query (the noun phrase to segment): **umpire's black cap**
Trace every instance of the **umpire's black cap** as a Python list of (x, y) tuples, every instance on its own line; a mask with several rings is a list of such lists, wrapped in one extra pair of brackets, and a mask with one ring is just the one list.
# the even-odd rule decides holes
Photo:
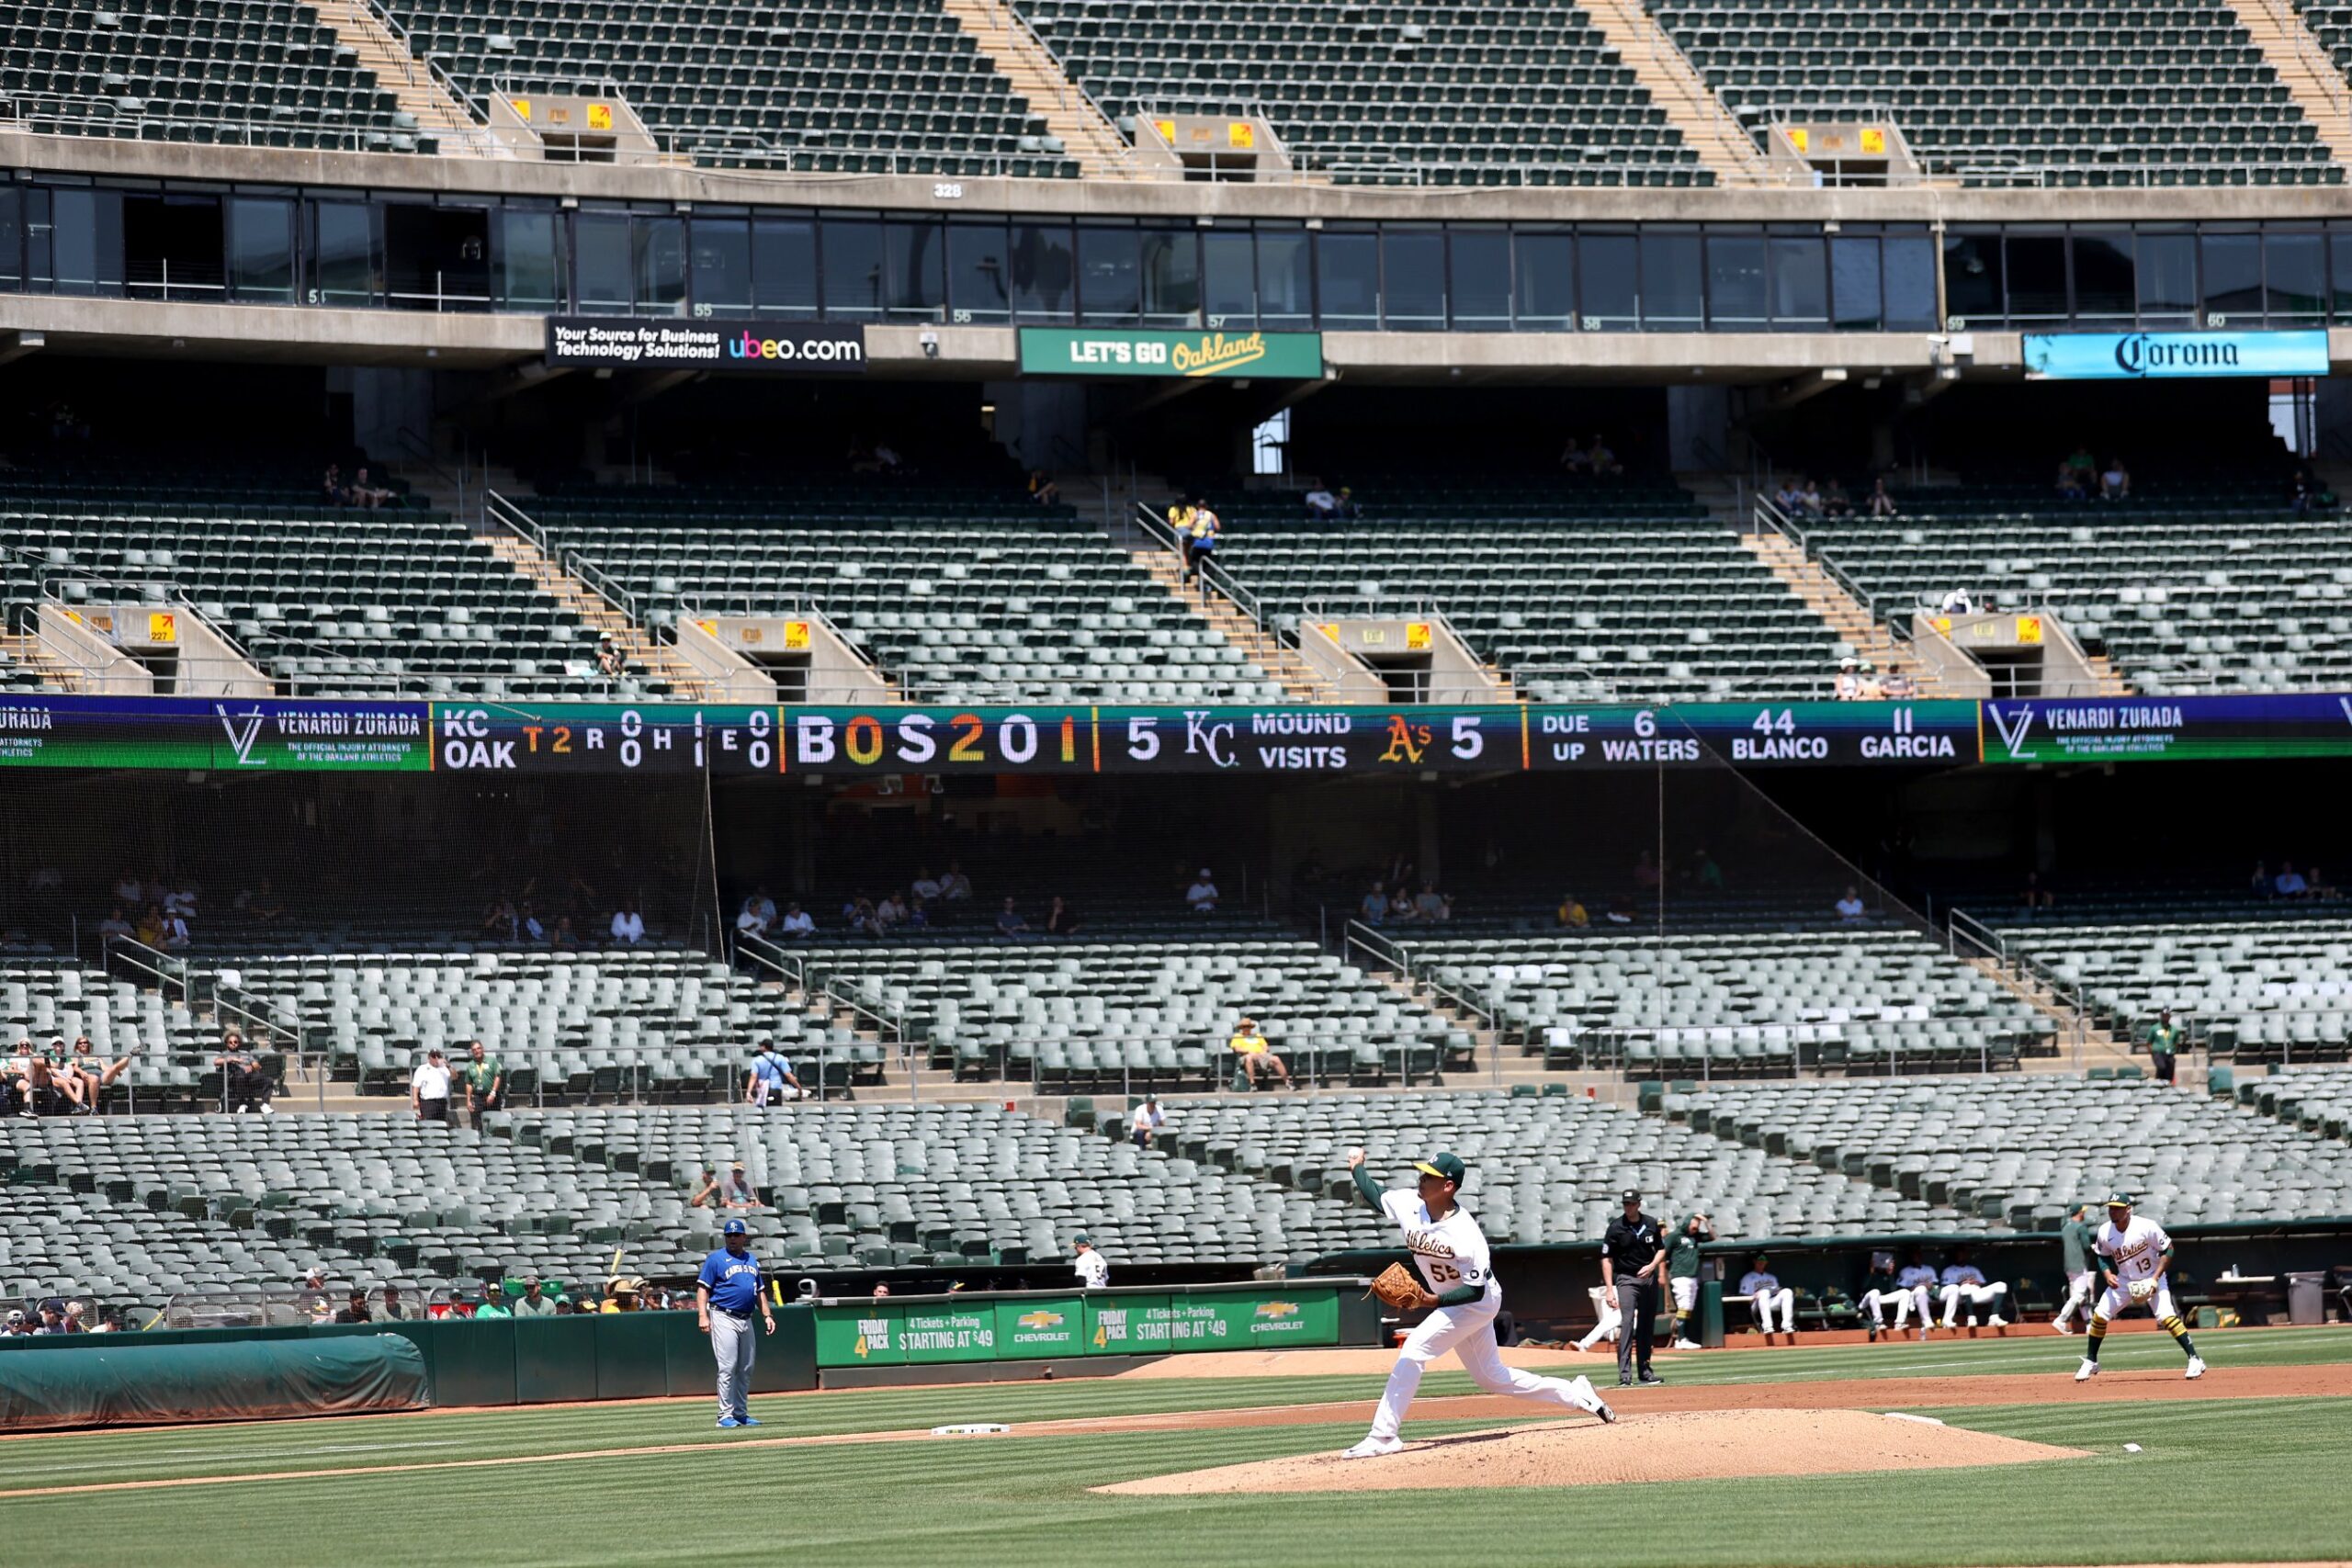
[(1627, 1204), (1638, 1204), (1641, 1201), (1641, 1195), (1638, 1190), (1628, 1188), (1621, 1193), (1621, 1202)]

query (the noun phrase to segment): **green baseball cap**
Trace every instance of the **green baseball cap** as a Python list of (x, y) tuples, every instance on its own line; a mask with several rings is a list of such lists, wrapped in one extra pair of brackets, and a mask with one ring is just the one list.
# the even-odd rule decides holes
[(1466, 1178), (1466, 1166), (1459, 1156), (1450, 1152), (1440, 1152), (1424, 1161), (1417, 1162), (1415, 1168), (1419, 1172), (1451, 1181), (1458, 1187)]
[(2132, 1193), (2126, 1190), (2115, 1190), (2110, 1192), (2105, 1203), (2109, 1207), (2132, 1207), (2135, 1201)]

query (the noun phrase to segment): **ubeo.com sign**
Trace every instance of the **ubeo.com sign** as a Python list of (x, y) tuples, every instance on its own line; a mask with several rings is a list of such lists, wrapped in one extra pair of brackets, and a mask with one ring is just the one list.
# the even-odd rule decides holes
[(647, 319), (566, 316), (547, 318), (546, 363), (551, 367), (648, 367), (797, 373), (863, 372), (865, 368), (865, 344), (863, 325), (742, 320)]

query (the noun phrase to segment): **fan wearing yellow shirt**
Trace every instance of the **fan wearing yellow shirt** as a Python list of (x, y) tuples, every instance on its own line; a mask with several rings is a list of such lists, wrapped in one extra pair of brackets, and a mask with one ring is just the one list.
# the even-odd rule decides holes
[(1238, 1021), (1236, 1032), (1228, 1039), (1228, 1049), (1236, 1055), (1239, 1068), (1252, 1089), (1259, 1087), (1261, 1078), (1269, 1073), (1287, 1086), (1296, 1087), (1285, 1065), (1272, 1053), (1269, 1042), (1259, 1031), (1253, 1020), (1246, 1017)]

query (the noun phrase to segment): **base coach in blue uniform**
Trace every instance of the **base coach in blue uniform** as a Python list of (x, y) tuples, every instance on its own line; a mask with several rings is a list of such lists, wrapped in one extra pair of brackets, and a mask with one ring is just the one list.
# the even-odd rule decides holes
[(764, 1332), (774, 1334), (775, 1324), (761, 1285), (761, 1266), (748, 1249), (748, 1227), (741, 1219), (729, 1219), (723, 1227), (723, 1248), (707, 1255), (697, 1278), (698, 1326), (710, 1337), (717, 1366), (718, 1427), (730, 1428), (761, 1425), (748, 1414), (747, 1396), (757, 1346), (750, 1323), (755, 1310), (763, 1320)]

